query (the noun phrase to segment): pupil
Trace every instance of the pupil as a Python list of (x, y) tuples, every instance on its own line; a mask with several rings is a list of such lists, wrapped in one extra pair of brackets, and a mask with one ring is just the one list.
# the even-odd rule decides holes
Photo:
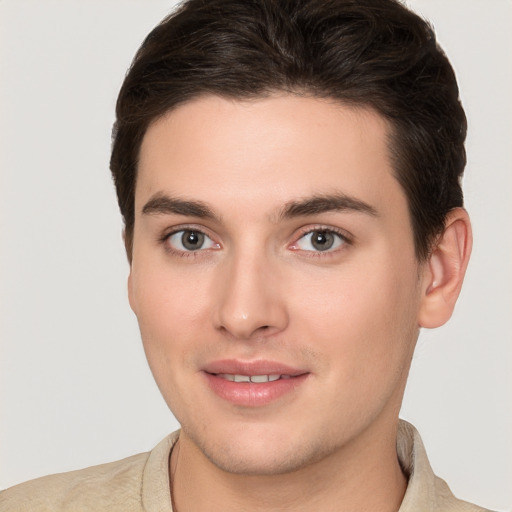
[(185, 248), (191, 250), (196, 250), (200, 248), (203, 244), (204, 240), (204, 236), (202, 233), (193, 231), (185, 231), (182, 236), (182, 243)]
[(333, 234), (325, 231), (315, 231), (312, 236), (312, 244), (316, 249), (320, 251), (324, 251), (330, 249), (334, 242), (334, 238)]

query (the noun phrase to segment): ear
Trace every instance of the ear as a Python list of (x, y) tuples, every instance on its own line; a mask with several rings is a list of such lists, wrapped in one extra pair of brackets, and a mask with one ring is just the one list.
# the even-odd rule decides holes
[(137, 314), (136, 309), (136, 304), (134, 290), (134, 284), (133, 279), (134, 281), (132, 266), (130, 266), (130, 271), (128, 276), (127, 283), (128, 296), (130, 307), (135, 314)]
[(131, 309), (135, 312), (134, 305), (133, 278), (132, 274), (133, 272), (131, 254), (128, 249), (128, 243), (126, 235), (126, 231), (127, 230), (123, 229), (122, 234), (123, 241), (127, 250), (128, 261), (130, 266), (129, 271), (127, 282), (128, 298)]
[(127, 234), (127, 232), (126, 228), (123, 228), (122, 233), (122, 237), (125, 248), (128, 261), (129, 262), (131, 268), (132, 259), (133, 245), (133, 226), (132, 228)]
[(420, 327), (431, 328), (439, 327), (447, 322), (452, 314), (461, 289), (472, 248), (472, 234), (470, 221), (467, 212), (462, 208), (456, 208), (447, 215), (444, 229), (426, 265), (423, 277), (421, 306), (418, 321)]

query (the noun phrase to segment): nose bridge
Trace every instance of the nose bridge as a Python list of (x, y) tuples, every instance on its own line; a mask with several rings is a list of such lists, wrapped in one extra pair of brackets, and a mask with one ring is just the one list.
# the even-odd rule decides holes
[(221, 274), (218, 298), (218, 327), (228, 332), (233, 336), (240, 339), (248, 339), (256, 335), (267, 335), (277, 332), (285, 327), (288, 321), (285, 305), (279, 293), (279, 271), (278, 266), (271, 256), (262, 248), (246, 247), (232, 252), (224, 263), (224, 270)]

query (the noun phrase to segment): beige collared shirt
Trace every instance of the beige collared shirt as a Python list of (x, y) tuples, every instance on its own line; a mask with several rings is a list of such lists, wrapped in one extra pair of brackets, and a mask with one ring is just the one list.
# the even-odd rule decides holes
[[(168, 464), (170, 452), (179, 435), (179, 430), (163, 440), (150, 452), (133, 456), (119, 461), (71, 472), (47, 476), (15, 486), (0, 493), (0, 512), (172, 512), (169, 484)], [(444, 481), (435, 476), (431, 468), (420, 436), (412, 425), (400, 420), (397, 444), (398, 455), (402, 466), (409, 476), (408, 486), (401, 506), (398, 512), (484, 512), (484, 509), (455, 498)]]

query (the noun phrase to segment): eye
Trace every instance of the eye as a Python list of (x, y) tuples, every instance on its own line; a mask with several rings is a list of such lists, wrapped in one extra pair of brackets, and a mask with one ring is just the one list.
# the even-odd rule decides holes
[(336, 249), (346, 242), (345, 238), (341, 235), (331, 230), (321, 229), (323, 230), (314, 230), (305, 234), (294, 244), (293, 248), (306, 251), (324, 252)]
[(171, 234), (167, 238), (167, 242), (171, 247), (172, 249), (183, 252), (196, 251), (220, 247), (220, 246), (204, 233), (200, 231), (191, 229), (184, 229)]

